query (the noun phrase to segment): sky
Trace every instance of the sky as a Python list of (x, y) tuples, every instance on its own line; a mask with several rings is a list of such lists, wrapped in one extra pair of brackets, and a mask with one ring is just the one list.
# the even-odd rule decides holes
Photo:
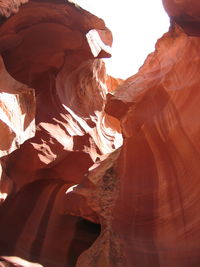
[(108, 28), (112, 31), (113, 36), (112, 59), (105, 59), (107, 71), (112, 76), (125, 79), (135, 74), (142, 65), (148, 54), (154, 51), (155, 43), (164, 33), (168, 31), (169, 25), (169, 19), (162, 5), (162, 0), (120, 0), (76, 0), (75, 2), (85, 9), (104, 20)]

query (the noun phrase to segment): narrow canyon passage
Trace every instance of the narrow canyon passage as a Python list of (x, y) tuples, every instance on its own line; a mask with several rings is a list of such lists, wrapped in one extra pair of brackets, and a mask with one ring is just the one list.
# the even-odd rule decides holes
[(170, 19), (170, 28), (156, 43), (154, 52), (149, 55), (137, 73), (125, 80), (108, 75), (103, 58), (110, 58), (113, 39), (111, 32), (102, 20), (71, 1), (61, 0), (2, 0), (0, 6), (0, 154), (0, 265), (61, 267), (200, 267), (200, 218), (199, 214), (200, 198), (199, 168), (200, 158), (199, 84), (200, 54), (200, 5), (197, 0), (187, 1), (162, 0), (163, 5)]

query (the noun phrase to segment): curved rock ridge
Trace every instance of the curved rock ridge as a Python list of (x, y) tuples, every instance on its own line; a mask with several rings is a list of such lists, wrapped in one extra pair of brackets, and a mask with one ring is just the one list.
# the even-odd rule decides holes
[[(71, 4), (57, 3), (53, 1), (30, 1), (26, 5), (22, 6), (17, 14), (4, 23), (0, 30), (0, 38), (6, 42), (2, 45), (3, 57), (7, 70), (18, 80), (34, 87), (36, 91), (36, 119), (37, 131), (35, 137), (30, 141), (26, 143), (7, 160), (7, 173), (17, 181), (16, 187), (20, 188), (27, 180), (32, 181), (37, 177), (41, 178), (51, 172), (51, 176), (62, 178), (68, 181), (78, 183), (88, 168), (97, 158), (104, 154), (109, 153), (121, 145), (121, 134), (117, 131), (112, 129), (110, 117), (104, 114), (105, 96), (107, 92), (105, 66), (99, 59), (94, 60), (94, 56), (91, 50), (92, 43), (88, 44), (86, 34), (92, 29), (96, 29), (106, 47), (112, 43), (112, 37), (110, 32), (105, 26), (104, 22), (91, 14)], [(69, 170), (65, 175), (63, 171), (66, 156), (70, 160), (69, 165), (76, 164), (76, 157), (81, 167), (72, 174)], [(100, 50), (98, 56), (110, 56), (106, 51)], [(49, 163), (53, 164), (51, 168), (43, 170)], [(24, 164), (28, 157), (32, 164)], [(10, 45), (10, 41), (14, 38), (17, 42)], [(59, 170), (56, 170), (56, 165), (59, 165)]]
[[(7, 72), (3, 63), (2, 57), (0, 57), (0, 138), (0, 158), (9, 154), (19, 147), (23, 143), (28, 139), (33, 137), (35, 134), (35, 95), (33, 90), (29, 88), (25, 85), (13, 79)], [(12, 187), (11, 182), (7, 176), (4, 171), (5, 166), (0, 159), (0, 202), (4, 200), (10, 192)]]
[[(7, 71), (17, 80), (35, 89), (36, 101), (36, 132), (33, 138), (26, 141), (16, 150), (2, 159), (4, 187), (4, 192), (1, 196), (4, 201), (0, 208), (0, 256), (9, 261), (16, 255), (14, 263), (19, 263), (21, 259), (48, 267), (80, 266), (97, 267), (196, 267), (200, 266), (200, 218), (199, 213), (200, 197), (199, 174), (200, 150), (200, 123), (199, 119), (200, 85), (199, 68), (200, 70), (199, 5), (197, 1), (176, 0), (162, 0), (171, 19), (171, 28), (156, 44), (155, 51), (149, 55), (139, 72), (124, 82), (107, 76), (104, 64), (100, 58), (109, 56), (112, 37), (103, 21), (73, 4), (62, 0), (33, 0), (20, 7), (19, 12), (3, 22), (0, 28), (0, 48)], [(119, 84), (117, 90), (112, 89)]]
[[(199, 88), (200, 80), (199, 72), (200, 66), (200, 37), (188, 36), (177, 24), (157, 42), (155, 52), (149, 55), (139, 72), (125, 81), (111, 96), (106, 110), (110, 115), (120, 117), (124, 143), (117, 163), (116, 172), (120, 180), (120, 193), (116, 202), (112, 224), (113, 233), (118, 233), (116, 239), (121, 246), (121, 262), (117, 265), (113, 264), (113, 259), (111, 255), (109, 264), (103, 266), (139, 266), (177, 267), (200, 266), (199, 250), (200, 244), (200, 217), (198, 211), (200, 203), (199, 169), (200, 155), (200, 146), (199, 137), (200, 131), (199, 110), (200, 92)], [(115, 110), (120, 106), (120, 112), (116, 114)], [(103, 262), (99, 260), (99, 267)]]
[[(99, 159), (104, 155), (110, 153), (122, 144), (119, 123), (118, 126), (114, 119), (106, 115), (104, 111), (106, 89), (105, 74), (105, 68), (103, 62), (99, 60), (90, 60), (80, 66), (68, 76), (66, 74), (66, 65), (57, 76), (55, 87), (49, 89), (49, 94), (47, 89), (37, 96), (38, 105), (36, 117), (37, 129), (35, 137), (26, 142), (7, 159), (7, 173), (16, 183), (16, 188), (18, 189), (28, 182), (47, 177), (63, 179), (67, 182), (77, 184), (83, 180), (83, 176), (94, 162)], [(46, 102), (45, 106), (41, 104)], [(27, 164), (23, 163), (27, 160)], [(29, 160), (32, 164), (28, 164)]]
[[(0, 16), (8, 18), (9, 17), (13, 14), (16, 14), (18, 12), (21, 5), (24, 4), (28, 3), (31, 0), (1, 0), (0, 3)], [(58, 0), (57, 3), (63, 3), (65, 4), (67, 2), (73, 4), (77, 7), (79, 8), (81, 8), (77, 5), (75, 0)], [(55, 0), (36, 0), (34, 1), (49, 2), (55, 2)]]
[[(64, 63), (64, 59), (70, 52), (71, 58), (75, 56), (74, 61), (71, 61), (71, 68), (75, 67), (83, 61), (93, 57), (87, 40), (86, 35), (90, 30), (95, 29), (100, 34), (96, 36), (101, 39), (105, 47), (112, 45), (112, 37), (111, 33), (106, 27), (103, 21), (97, 18), (88, 12), (69, 3), (65, 1), (36, 1), (30, 1), (25, 5), (23, 5), (18, 13), (10, 18), (2, 24), (0, 31), (0, 52), (3, 53), (4, 62), (10, 74), (17, 80), (29, 85), (33, 84), (34, 89), (38, 87), (36, 83), (38, 76), (45, 72), (51, 71), (54, 72), (58, 71)], [(110, 57), (110, 54), (102, 49), (98, 56)], [(91, 41), (90, 47), (93, 45)]]
[(37, 263), (29, 262), (18, 257), (8, 256), (4, 256), (6, 257), (1, 257), (0, 260), (1, 267), (7, 267), (7, 266), (11, 267), (15, 266), (20, 267), (26, 266), (27, 267), (43, 267), (43, 266)]
[(179, 1), (173, 0), (162, 0), (165, 8), (170, 17), (172, 22), (174, 21), (177, 24), (182, 27), (187, 34), (195, 36), (200, 36), (200, 2), (196, 0), (189, 0), (191, 1), (185, 0), (177, 0)]
[(34, 123), (35, 115), (35, 100), (34, 91), (23, 84), (13, 79), (7, 72), (3, 63), (2, 57), (0, 57), (0, 125), (1, 123), (0, 132), (1, 139), (0, 144), (0, 158), (10, 153), (17, 148), (26, 140), (34, 136), (35, 132), (35, 121)]
[[(121, 128), (117, 119), (104, 113), (107, 92), (112, 90), (122, 81), (107, 76), (105, 66), (101, 58), (110, 56), (110, 47), (112, 43), (112, 36), (102, 20), (85, 11), (77, 6), (66, 1), (39, 1), (35, 0), (21, 6), (18, 13), (3, 22), (0, 28), (0, 49), (5, 66), (10, 75), (20, 82), (26, 84), (35, 90), (36, 112), (35, 117), (36, 131), (34, 136), (22, 144), (20, 148), (3, 158), (4, 177), (6, 192), (2, 197), (9, 195), (0, 207), (0, 255), (9, 261), (12, 257), (16, 256), (16, 263), (22, 259), (49, 267), (75, 266), (79, 255), (85, 250), (90, 247), (100, 233), (101, 216), (97, 213), (98, 206), (88, 202), (86, 196), (69, 194), (75, 185), (83, 186), (89, 184), (91, 189), (95, 188), (95, 183), (90, 181), (87, 176), (90, 168), (105, 159), (122, 144)], [(30, 103), (25, 102), (29, 108)]]
[(62, 208), (65, 200), (65, 193), (69, 186), (63, 181), (59, 179), (45, 179), (36, 181), (25, 186), (16, 194), (11, 197), (7, 198), (1, 207), (0, 212), (0, 226), (1, 230), (0, 243), (0, 253), (3, 257), (7, 256), (7, 258), (15, 256), (18, 258), (12, 262), (16, 263), (20, 263), (19, 258), (31, 262), (37, 263), (43, 266), (55, 267), (58, 266), (75, 266), (77, 259), (82, 252), (90, 247), (100, 233), (100, 226), (83, 219), (80, 217), (64, 213)]
[(17, 13), (19, 11), (19, 7), (23, 4), (27, 3), (30, 0), (1, 0), (0, 3), (0, 15), (5, 17), (7, 18), (11, 16), (13, 14)]

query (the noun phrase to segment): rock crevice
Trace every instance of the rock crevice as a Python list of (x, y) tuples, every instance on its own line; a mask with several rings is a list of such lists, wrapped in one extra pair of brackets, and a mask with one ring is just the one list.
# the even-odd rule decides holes
[(124, 81), (108, 76), (102, 58), (111, 56), (112, 34), (103, 21), (74, 4), (67, 1), (40, 0), (20, 1), (0, 1), (0, 13), (5, 18), (1, 20), (0, 35), (0, 165), (0, 254), (2, 261), (25, 266), (33, 263), (47, 267), (77, 266), (100, 267), (178, 267), (199, 266), (200, 217), (198, 212), (200, 203), (199, 170), (200, 155), (199, 90), (200, 49), (199, 26), (200, 6), (198, 0), (186, 1), (163, 0), (163, 4), (171, 19), (171, 25), (168, 31), (156, 42), (155, 51), (149, 55), (137, 74)]

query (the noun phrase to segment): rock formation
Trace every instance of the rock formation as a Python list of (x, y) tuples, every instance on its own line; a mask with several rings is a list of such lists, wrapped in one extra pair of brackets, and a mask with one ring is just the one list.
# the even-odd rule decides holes
[[(172, 24), (169, 30), (156, 44), (155, 52), (149, 55), (137, 74), (128, 79), (114, 92), (114, 96), (109, 96), (109, 101), (106, 110), (109, 114), (120, 119), (124, 138), (124, 142), (121, 153), (117, 162), (116, 173), (120, 180), (120, 193), (115, 206), (112, 224), (113, 235), (117, 234), (116, 239), (121, 247), (121, 258), (116, 265), (109, 254), (107, 266), (160, 266), (164, 267), (195, 266), (200, 266), (200, 257), (198, 252), (200, 245), (200, 217), (198, 211), (200, 200), (199, 174), (200, 150), (199, 135), (200, 131), (199, 114), (199, 105), (200, 97), (199, 93), (200, 43), (198, 28), (192, 27), (199, 23), (199, 1), (191, 1), (195, 4), (188, 7), (189, 1), (163, 1), (165, 6), (172, 18)], [(87, 255), (87, 263), (92, 266), (90, 255)], [(116, 243), (113, 237), (112, 249)], [(191, 22), (186, 14), (190, 15)]]
[(172, 0), (162, 0), (165, 8), (169, 15), (172, 23), (174, 22), (179, 25), (180, 25), (184, 32), (188, 34), (189, 35), (200, 36), (200, 20), (199, 16), (200, 12), (200, 2), (196, 0), (189, 0), (191, 1), (183, 0), (178, 0), (180, 1)]
[[(0, 255), (3, 260), (24, 265), (23, 260), (40, 264), (46, 267), (78, 266), (85, 267), (195, 267), (200, 266), (200, 217), (198, 213), (200, 202), (199, 170), (200, 154), (200, 145), (199, 138), (200, 130), (198, 102), (200, 101), (199, 84), (200, 55), (199, 21), (200, 7), (198, 1), (174, 0), (163, 0), (163, 4), (171, 19), (170, 30), (157, 42), (154, 53), (150, 54), (137, 74), (123, 82), (108, 76), (101, 58), (110, 56), (111, 34), (101, 19), (97, 18), (74, 4), (63, 0), (33, 0), (21, 6), (18, 13), (10, 7), (8, 13), (0, 12), (9, 19), (3, 19), (0, 29), (0, 49), (5, 67), (14, 80), (4, 71), (2, 75), (7, 75), (9, 83), (4, 87), (16, 100), (17, 119), (6, 121), (0, 118), (6, 133), (0, 133), (7, 140), (0, 143), (1, 147), (6, 145), (6, 149), (0, 149), (3, 168), (2, 199), (9, 195), (0, 207)], [(35, 117), (36, 133), (32, 136), (34, 127), (25, 132), (32, 124), (35, 107)], [(6, 115), (10, 109), (4, 97), (2, 104)], [(26, 87), (34, 88), (35, 98), (32, 90)], [(16, 1), (20, 5), (23, 1)]]
[[(16, 81), (10, 76), (6, 70), (1, 56), (0, 61), (0, 135), (1, 139), (0, 144), (0, 158), (9, 154), (16, 149), (25, 141), (30, 138), (34, 136), (35, 132), (35, 102), (34, 91), (21, 83)], [(11, 182), (3, 171), (4, 167), (4, 163), (0, 161), (0, 201), (4, 199), (11, 190)]]
[[(13, 126), (13, 133), (17, 131), (21, 146), (10, 154), (16, 147), (12, 148), (11, 131), (5, 134), (9, 142), (6, 144), (3, 139), (1, 145), (7, 145), (7, 156), (3, 155), (2, 162), (4, 170), (2, 177), (4, 182), (1, 186), (3, 200), (9, 195), (0, 210), (0, 255), (8, 260), (12, 261), (13, 256), (17, 256), (15, 263), (19, 262), (19, 257), (30, 262), (37, 262), (45, 266), (74, 266), (80, 253), (90, 246), (100, 233), (99, 218), (97, 214), (87, 202), (82, 202), (80, 197), (74, 198), (69, 194), (71, 187), (86, 180), (89, 168), (96, 162), (101, 161), (122, 144), (122, 138), (118, 121), (105, 114), (104, 110), (107, 91), (113, 91), (112, 87), (121, 82), (106, 75), (104, 63), (100, 58), (105, 57), (110, 57), (110, 47), (112, 43), (112, 36), (102, 20), (83, 10), (68, 1), (30, 1), (20, 7), (19, 12), (2, 22), (0, 29), (0, 49), (6, 69), (14, 79), (34, 89), (36, 101), (32, 103), (25, 95), (21, 102), (15, 104), (19, 111), (12, 121), (18, 124)], [(22, 126), (26, 129), (30, 119), (36, 108), (35, 119), (36, 131), (34, 136), (30, 135), (25, 139)], [(10, 88), (14, 93), (15, 85), (10, 83)], [(5, 108), (5, 112), (10, 110)]]

